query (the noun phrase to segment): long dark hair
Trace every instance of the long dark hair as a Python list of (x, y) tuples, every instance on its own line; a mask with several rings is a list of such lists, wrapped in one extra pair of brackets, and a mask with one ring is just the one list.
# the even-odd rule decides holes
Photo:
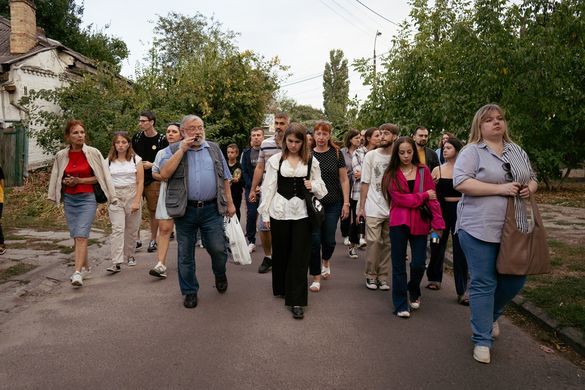
[(414, 140), (410, 137), (403, 136), (405, 137), (399, 137), (393, 144), (390, 161), (385, 171), (382, 181), (382, 190), (385, 198), (389, 203), (389, 195), (388, 193), (391, 186), (395, 184), (397, 188), (400, 192), (407, 192), (402, 187), (400, 183), (397, 179), (397, 173), (400, 167), (399, 149), (401, 144), (406, 143), (410, 144), (413, 151), (413, 155), (411, 163), (418, 167), (420, 162)]
[(307, 130), (305, 126), (300, 123), (292, 122), (287, 128), (284, 134), (282, 144), (282, 160), (288, 159), (289, 151), (286, 144), (286, 140), (288, 136), (292, 135), (298, 140), (302, 141), (302, 145), (299, 154), (302, 162), (307, 165), (309, 160), (312, 156), (307, 141)]

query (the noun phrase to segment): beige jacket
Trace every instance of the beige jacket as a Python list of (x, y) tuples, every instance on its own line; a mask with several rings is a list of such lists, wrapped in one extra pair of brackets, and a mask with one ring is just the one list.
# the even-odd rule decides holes
[[(85, 155), (94, 174), (106, 196), (109, 204), (115, 198), (115, 191), (110, 173), (106, 161), (99, 150), (84, 144), (82, 150)], [(58, 204), (62, 200), (62, 182), (65, 169), (69, 162), (69, 158), (68, 153), (71, 147), (68, 147), (59, 151), (56, 155), (52, 169), (48, 192), (48, 199)]]

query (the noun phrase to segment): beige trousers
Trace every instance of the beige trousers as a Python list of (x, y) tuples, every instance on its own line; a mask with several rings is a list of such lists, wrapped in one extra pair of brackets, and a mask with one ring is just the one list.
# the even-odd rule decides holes
[(376, 279), (390, 283), (390, 249), (389, 226), (389, 222), (388, 218), (366, 217), (366, 232), (365, 236), (367, 245), (365, 272), (366, 278)]
[(138, 229), (141, 219), (141, 208), (132, 214), (131, 207), (136, 194), (136, 186), (128, 186), (126, 187), (115, 187), (117, 203), (109, 205), (109, 214), (112, 226), (111, 241), (111, 256), (113, 264), (118, 264), (122, 263), (130, 257), (134, 256)]

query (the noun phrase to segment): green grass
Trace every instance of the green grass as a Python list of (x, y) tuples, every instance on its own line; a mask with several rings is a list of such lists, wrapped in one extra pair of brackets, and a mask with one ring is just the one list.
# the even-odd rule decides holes
[(19, 263), (6, 269), (0, 271), (0, 284), (4, 283), (14, 277), (26, 273), (38, 266), (32, 264), (26, 263)]
[(530, 301), (542, 309), (550, 316), (558, 321), (563, 326), (569, 326), (577, 328), (585, 333), (585, 245), (573, 245), (550, 239), (549, 244), (553, 269), (553, 274), (533, 276), (529, 277), (523, 295)]

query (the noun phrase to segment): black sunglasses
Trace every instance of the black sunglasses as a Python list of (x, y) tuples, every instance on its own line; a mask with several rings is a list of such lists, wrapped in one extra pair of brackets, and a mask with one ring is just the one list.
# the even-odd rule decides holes
[(502, 167), (506, 173), (505, 178), (506, 182), (510, 182), (514, 181), (513, 174), (512, 176), (511, 169), (511, 164), (507, 162), (506, 162), (502, 164)]

